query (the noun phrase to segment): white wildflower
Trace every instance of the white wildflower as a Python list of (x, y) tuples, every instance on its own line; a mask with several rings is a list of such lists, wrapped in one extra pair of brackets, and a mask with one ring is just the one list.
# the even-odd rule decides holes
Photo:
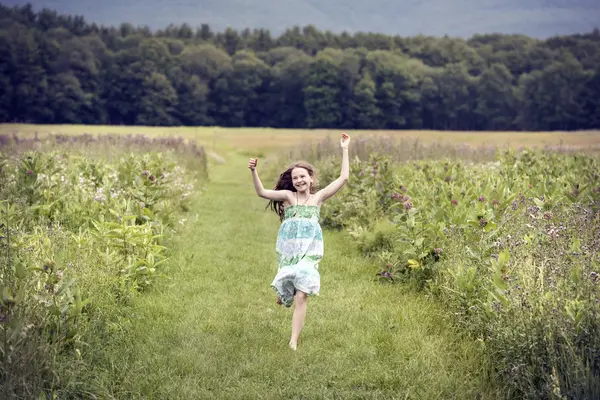
[(102, 203), (106, 200), (106, 196), (105, 195), (103, 192), (103, 188), (101, 187), (102, 188), (98, 188), (96, 193), (94, 197), (94, 200)]

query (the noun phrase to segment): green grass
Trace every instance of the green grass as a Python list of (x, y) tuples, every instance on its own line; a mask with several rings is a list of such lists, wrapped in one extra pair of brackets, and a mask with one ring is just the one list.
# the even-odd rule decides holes
[[(321, 296), (309, 299), (306, 323), (296, 353), (288, 348), (292, 310), (277, 306), (270, 284), (276, 270), (275, 241), (279, 223), (275, 214), (263, 210), (267, 202), (255, 195), (245, 156), (231, 155), (224, 164), (214, 167), (206, 192), (198, 199), (186, 221), (187, 227), (175, 242), (173, 255), (167, 270), (170, 279), (153, 291), (138, 298), (131, 309), (130, 325), (119, 339), (106, 344), (105, 359), (99, 362), (98, 384), (113, 398), (174, 399), (224, 398), (229, 399), (328, 399), (333, 398), (456, 399), (495, 398), (483, 374), (482, 359), (476, 344), (463, 337), (447, 323), (444, 309), (422, 296), (396, 285), (382, 285), (374, 281), (377, 268), (360, 255), (345, 232), (325, 232), (325, 257), (320, 266), (322, 283)], [(263, 178), (266, 187), (271, 184)]]

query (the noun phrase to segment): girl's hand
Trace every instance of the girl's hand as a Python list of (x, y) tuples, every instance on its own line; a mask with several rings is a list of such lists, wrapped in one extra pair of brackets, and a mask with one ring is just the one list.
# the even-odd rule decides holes
[(256, 167), (258, 163), (258, 158), (254, 159), (252, 157), (249, 161), (248, 166), (249, 169), (253, 171)]
[(340, 142), (342, 149), (348, 149), (348, 146), (350, 142), (350, 137), (346, 133), (342, 133), (342, 137), (340, 141)]

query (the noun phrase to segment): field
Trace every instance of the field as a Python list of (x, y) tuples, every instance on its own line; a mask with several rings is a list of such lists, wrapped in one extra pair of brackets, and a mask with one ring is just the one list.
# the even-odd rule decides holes
[[(0, 126), (0, 134), (9, 134), (16, 133), (26, 136), (33, 136), (36, 132), (41, 136), (51, 133), (58, 134), (138, 134), (150, 136), (172, 136), (195, 140), (208, 149), (241, 150), (259, 150), (266, 153), (284, 148), (289, 148), (305, 141), (317, 142), (325, 138), (337, 135), (337, 131), (327, 130), (294, 130), (259, 128), (179, 127), (140, 127), (56, 125), (57, 126), (35, 125), (5, 124)], [(438, 142), (457, 145), (464, 144), (474, 147), (487, 146), (520, 148), (521, 147), (542, 148), (548, 146), (579, 150), (587, 152), (600, 152), (600, 131), (562, 132), (459, 132), (425, 131), (347, 131), (354, 137), (386, 137), (418, 139), (424, 143)]]
[[(255, 195), (246, 162), (251, 154), (266, 158), (260, 173), (266, 188), (290, 158), (305, 158), (316, 165), (322, 183), (339, 174), (338, 132), (255, 129), (3, 125), (0, 134), (42, 138), (59, 134), (77, 137), (67, 148), (48, 142), (49, 148), (0, 159), (0, 257), (4, 298), (0, 311), (3, 366), (0, 370), (4, 397), (111, 398), (177, 399), (200, 398), (341, 398), (404, 399), (593, 398), (600, 393), (599, 257), (598, 230), (600, 132), (531, 133), (351, 132), (352, 161), (349, 185), (322, 208), (325, 244), (321, 295), (309, 301), (307, 321), (295, 354), (287, 346), (292, 312), (278, 306), (269, 285), (274, 273), (277, 217), (264, 209), (266, 202)], [(102, 149), (78, 136), (83, 133), (122, 135), (126, 146), (126, 134), (193, 139), (205, 149), (168, 148), (170, 142), (136, 141), (130, 152)]]

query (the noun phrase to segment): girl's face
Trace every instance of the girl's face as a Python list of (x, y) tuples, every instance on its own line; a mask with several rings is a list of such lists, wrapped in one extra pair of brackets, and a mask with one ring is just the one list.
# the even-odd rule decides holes
[(309, 192), (313, 179), (305, 168), (297, 167), (292, 170), (292, 182), (294, 186), (298, 192)]

